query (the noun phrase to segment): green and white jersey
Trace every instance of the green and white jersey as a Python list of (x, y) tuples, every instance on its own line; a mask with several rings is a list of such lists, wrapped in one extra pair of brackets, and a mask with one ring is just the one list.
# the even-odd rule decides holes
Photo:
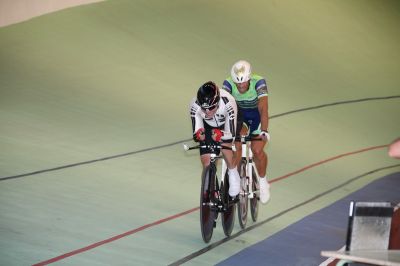
[(244, 94), (240, 93), (236, 85), (233, 81), (231, 77), (227, 78), (223, 83), (223, 89), (229, 92), (235, 99), (239, 107), (244, 111), (249, 110), (253, 110), (258, 108), (258, 99), (265, 96), (268, 96), (268, 92), (266, 80), (262, 77), (253, 73), (251, 76), (249, 88)]

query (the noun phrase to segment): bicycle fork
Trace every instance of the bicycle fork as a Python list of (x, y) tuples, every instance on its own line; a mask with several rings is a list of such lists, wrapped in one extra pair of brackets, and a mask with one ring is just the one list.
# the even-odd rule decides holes
[[(217, 183), (212, 185), (208, 184), (210, 196), (210, 201), (206, 203), (203, 203), (203, 205), (208, 205), (215, 211), (220, 212), (223, 207), (221, 203), (222, 202), (221, 198), (219, 185), (218, 182), (218, 178), (212, 181)], [(210, 163), (215, 165), (218, 158), (221, 158), (215, 154), (211, 154)], [(226, 167), (226, 166), (223, 159), (222, 168)], [(224, 169), (223, 172), (224, 174)]]

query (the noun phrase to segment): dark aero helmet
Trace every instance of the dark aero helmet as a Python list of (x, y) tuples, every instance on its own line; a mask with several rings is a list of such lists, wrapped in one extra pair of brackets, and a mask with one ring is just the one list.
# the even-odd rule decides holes
[(210, 81), (204, 84), (198, 89), (197, 96), (197, 100), (202, 109), (212, 109), (216, 106), (218, 105), (220, 98), (220, 94), (219, 90), (217, 86), (214, 82)]

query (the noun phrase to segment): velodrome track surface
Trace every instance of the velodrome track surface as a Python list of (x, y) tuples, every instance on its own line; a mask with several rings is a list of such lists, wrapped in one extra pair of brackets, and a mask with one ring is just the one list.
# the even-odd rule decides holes
[[(285, 228), (376, 180), (399, 171), (399, 162), (388, 157), (385, 145), (400, 135), (400, 97), (399, 4), (395, 2), (306, 1), (301, 6), (294, 1), (277, 2), (233, 1), (229, 4), (212, 1), (108, 1), (61, 11), (0, 29), (0, 265), (30, 265), (46, 261), (55, 265), (164, 265), (178, 262), (191, 254), (204, 250), (186, 262), (190, 265), (207, 265), (219, 263), (240, 251), (275, 235)], [(270, 88), (271, 142), (266, 149), (270, 155), (268, 177), (272, 182), (272, 201), (260, 210), (259, 225), (241, 234), (237, 224), (233, 233), (240, 235), (226, 242), (219, 222), (209, 249), (201, 240), (197, 210), (201, 171), (197, 153), (184, 153), (180, 144), (191, 137), (188, 104), (199, 85), (208, 80), (214, 80), (220, 84), (229, 73), (230, 64), (241, 58), (250, 60), (256, 73), (266, 76)], [(340, 187), (298, 208), (299, 204), (338, 186)]]

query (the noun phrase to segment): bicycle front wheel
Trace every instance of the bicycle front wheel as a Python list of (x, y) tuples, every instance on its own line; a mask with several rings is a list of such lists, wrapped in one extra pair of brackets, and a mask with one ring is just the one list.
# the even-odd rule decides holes
[(221, 187), (221, 198), (222, 198), (225, 209), (221, 216), (222, 224), (223, 229), (226, 236), (230, 236), (232, 232), (234, 226), (235, 208), (236, 205), (231, 199), (228, 192), (229, 190), (229, 184), (228, 171), (226, 171), (225, 174), (224, 181)]
[(255, 169), (253, 164), (252, 169), (252, 190), (257, 192), (250, 200), (250, 204), (251, 214), (253, 222), (256, 222), (258, 217), (258, 212), (259, 194), (259, 180), (256, 174)]
[(201, 231), (202, 237), (205, 243), (209, 242), (212, 236), (215, 223), (216, 213), (212, 206), (212, 193), (215, 193), (216, 175), (216, 171), (215, 167), (207, 166), (204, 170), (202, 176), (202, 180), (200, 196), (200, 221)]
[(248, 207), (248, 179), (246, 171), (246, 166), (247, 162), (244, 160), (242, 160), (239, 167), (240, 171), (240, 175), (241, 183), (240, 181), (241, 189), (239, 195), (239, 200), (237, 204), (238, 208), (238, 218), (240, 226), (243, 230), (245, 228), (247, 223)]

